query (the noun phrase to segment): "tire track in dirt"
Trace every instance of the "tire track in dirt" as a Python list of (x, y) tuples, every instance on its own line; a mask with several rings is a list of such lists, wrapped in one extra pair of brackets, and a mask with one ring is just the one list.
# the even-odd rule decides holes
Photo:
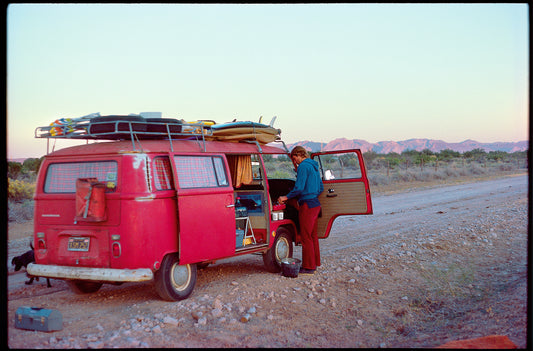
[(505, 202), (527, 193), (527, 175), (494, 180), (421, 190), (415, 190), (397, 194), (377, 196), (372, 199), (374, 214), (369, 216), (347, 216), (337, 218), (333, 226), (329, 238), (320, 241), (322, 253), (327, 254), (344, 248), (371, 245), (401, 232), (405, 235), (414, 230), (421, 224), (443, 223), (441, 222), (454, 223), (465, 212), (473, 213), (487, 206), (486, 202)]

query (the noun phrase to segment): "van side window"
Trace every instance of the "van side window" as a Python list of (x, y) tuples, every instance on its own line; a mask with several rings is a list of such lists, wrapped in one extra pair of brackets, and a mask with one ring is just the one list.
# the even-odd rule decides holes
[(203, 156), (174, 156), (178, 181), (180, 188), (190, 188), (211, 187), (228, 186), (228, 182), (224, 167), (223, 159), (221, 157)]
[(154, 178), (155, 186), (157, 190), (170, 190), (174, 189), (172, 178), (172, 172), (171, 168), (170, 161), (167, 157), (157, 157), (153, 159)]
[(323, 180), (346, 179), (357, 179), (362, 177), (361, 169), (358, 157), (356, 153), (345, 153), (337, 154), (331, 153), (333, 154), (327, 154), (317, 155), (318, 160), (321, 169)]
[(214, 157), (213, 160), (215, 167), (215, 169), (219, 186), (227, 186), (228, 182), (226, 176), (224, 165), (222, 158), (218, 157)]
[(105, 191), (113, 191), (116, 189), (117, 175), (117, 162), (113, 161), (99, 161), (95, 162), (83, 162), (61, 163), (50, 164), (47, 169), (44, 185), (44, 193), (76, 193), (76, 180), (79, 178), (97, 178), (99, 182), (115, 183), (115, 187), (109, 188)]

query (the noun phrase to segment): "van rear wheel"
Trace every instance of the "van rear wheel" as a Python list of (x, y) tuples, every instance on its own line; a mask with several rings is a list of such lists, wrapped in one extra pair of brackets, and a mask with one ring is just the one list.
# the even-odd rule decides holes
[(263, 260), (266, 267), (268, 271), (273, 273), (277, 273), (281, 271), (281, 260), (285, 258), (290, 258), (293, 254), (293, 250), (292, 237), (290, 233), (287, 229), (281, 227), (277, 229), (277, 234), (275, 242), (269, 250), (263, 254)]
[(176, 301), (188, 298), (191, 294), (195, 286), (197, 278), (197, 268), (195, 264), (179, 265), (179, 260), (177, 254), (168, 254), (162, 261), (160, 269), (155, 274), (155, 288), (159, 296), (163, 299), (169, 301)]

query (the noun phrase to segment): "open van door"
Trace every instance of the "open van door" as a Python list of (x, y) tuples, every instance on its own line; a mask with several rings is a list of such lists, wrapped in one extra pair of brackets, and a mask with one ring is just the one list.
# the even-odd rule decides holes
[(236, 229), (233, 188), (230, 184), (225, 161), (222, 156), (200, 155), (175, 155), (174, 160), (176, 175), (177, 196), (179, 227), (179, 254), (180, 264), (188, 264), (227, 257), (234, 254), (236, 246), (235, 227)]
[(318, 161), (324, 187), (323, 193), (319, 196), (319, 200), (322, 206), (322, 213), (318, 220), (317, 229), (319, 239), (328, 237), (335, 218), (342, 215), (360, 215), (373, 213), (369, 183), (367, 178), (367, 174), (361, 150), (357, 149), (352, 150), (332, 151), (316, 153), (311, 154), (311, 158)]

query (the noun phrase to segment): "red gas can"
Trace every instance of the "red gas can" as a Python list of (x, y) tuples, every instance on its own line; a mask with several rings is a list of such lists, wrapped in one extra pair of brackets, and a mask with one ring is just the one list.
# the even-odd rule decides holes
[(76, 182), (76, 221), (88, 221), (92, 222), (105, 221), (106, 217), (105, 188), (105, 184), (101, 183), (100, 184), (96, 178), (79, 178)]

